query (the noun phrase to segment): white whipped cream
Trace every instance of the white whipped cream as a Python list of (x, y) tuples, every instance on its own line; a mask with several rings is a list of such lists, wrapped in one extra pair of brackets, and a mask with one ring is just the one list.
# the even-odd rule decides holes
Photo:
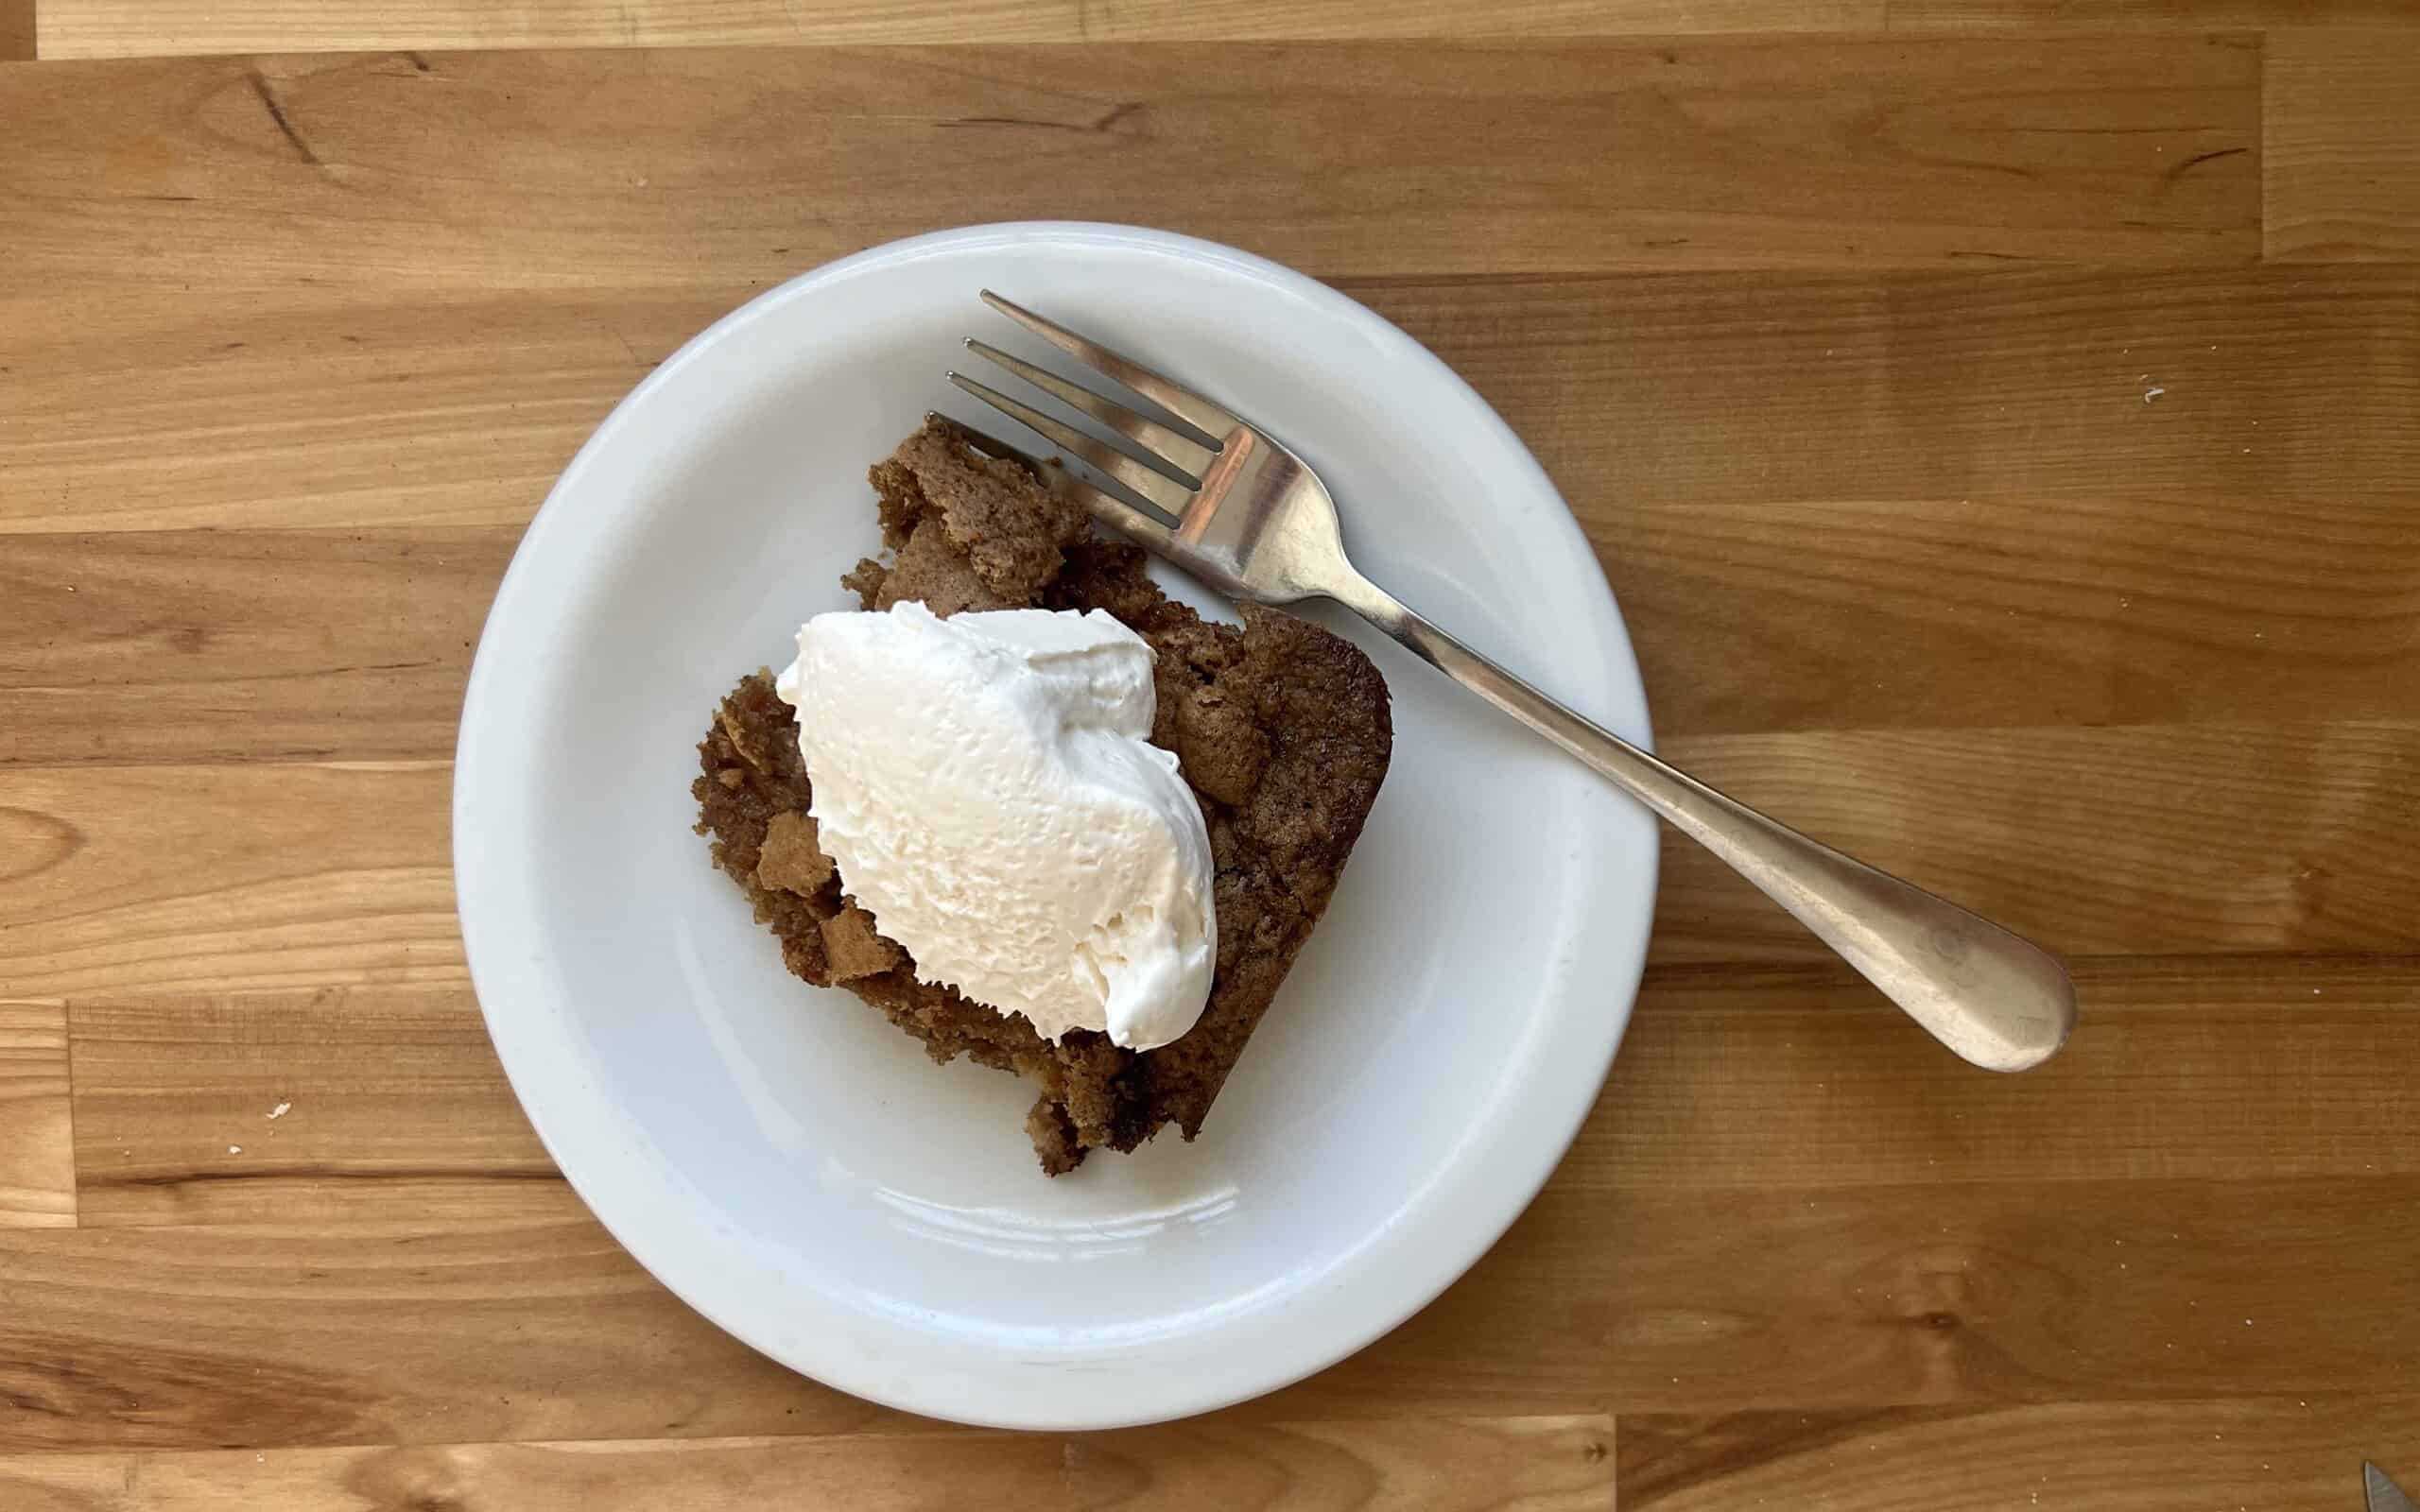
[(1174, 755), (1148, 743), (1156, 706), (1150, 644), (1108, 613), (1030, 610), (961, 613), (943, 620), (911, 600), (884, 612), (819, 614), (798, 632), (798, 658), (777, 679), (778, 694), (796, 709), (820, 840), (847, 890), (914, 959), (920, 976), (1003, 1012), (1022, 1014), (1051, 1040), (1077, 1027), (1105, 1032), (1116, 1045), (1144, 1050), (1172, 1041), (1193, 1026), (1206, 1003), (1217, 952), (1212, 856), (1204, 819)]

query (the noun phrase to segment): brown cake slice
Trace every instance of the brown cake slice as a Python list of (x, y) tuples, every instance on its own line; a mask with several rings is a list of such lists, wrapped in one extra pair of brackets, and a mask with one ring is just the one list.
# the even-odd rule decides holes
[(947, 421), (930, 421), (871, 472), (890, 563), (867, 559), (843, 579), (870, 610), (918, 598), (938, 613), (1029, 607), (1104, 610), (1137, 631), (1157, 652), (1155, 744), (1175, 752), (1207, 822), (1216, 866), (1217, 967), (1205, 1013), (1188, 1034), (1153, 1051), (1129, 1052), (1098, 1032), (1073, 1030), (1054, 1046), (1020, 1016), (1006, 1016), (918, 977), (909, 957), (844, 893), (833, 863), (819, 850), (793, 713), (763, 671), (743, 679), (722, 703), (700, 749), (703, 773), (692, 785), (716, 864), (738, 883), (779, 939), (788, 969), (812, 984), (846, 986), (921, 1040), (937, 1062), (961, 1056), (1023, 1075), (1040, 1088), (1027, 1128), (1047, 1173), (1071, 1171), (1093, 1146), (1130, 1151), (1167, 1123), (1191, 1140), (1332, 894), (1389, 765), (1392, 737), (1389, 692), (1364, 654), (1324, 629), (1285, 614), (1246, 607), (1242, 627), (1207, 623), (1150, 582), (1139, 549), (1092, 539), (1083, 510), (1051, 492), (1020, 464), (977, 454)]

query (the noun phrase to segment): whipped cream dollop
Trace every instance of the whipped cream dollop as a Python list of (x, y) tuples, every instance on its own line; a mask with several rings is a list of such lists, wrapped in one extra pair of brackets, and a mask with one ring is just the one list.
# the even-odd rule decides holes
[(1051, 1040), (1077, 1027), (1105, 1032), (1116, 1045), (1141, 1050), (1167, 1043), (1189, 1030), (1204, 1009), (1216, 958), (1213, 864), (1205, 821), (1174, 755), (1148, 743), (1156, 709), (1150, 646), (1108, 613), (1024, 610), (938, 616), (912, 600), (884, 612), (821, 613), (799, 630), (797, 660), (777, 679), (777, 693), (796, 709), (819, 838), (847, 890), (913, 958), (920, 976), (1003, 1012), (1021, 1014)]

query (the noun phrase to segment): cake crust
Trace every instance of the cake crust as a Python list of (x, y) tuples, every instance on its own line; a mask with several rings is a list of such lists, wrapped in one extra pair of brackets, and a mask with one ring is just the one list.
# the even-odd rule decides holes
[(1134, 630), (1156, 651), (1153, 743), (1175, 753), (1203, 812), (1214, 853), (1218, 956), (1209, 1001), (1196, 1027), (1169, 1045), (1135, 1053), (1084, 1029), (1047, 1042), (1021, 1016), (1004, 1015), (917, 976), (912, 962), (842, 890), (842, 881), (817, 848), (794, 715), (763, 670), (742, 679), (716, 711), (692, 789), (715, 863), (745, 891), (794, 973), (816, 985), (847, 987), (921, 1041), (937, 1062), (965, 1057), (1027, 1078), (1039, 1091), (1026, 1126), (1046, 1172), (1072, 1171), (1093, 1147), (1131, 1150), (1168, 1124), (1192, 1140), (1328, 901), (1383, 781), (1392, 747), (1389, 694), (1381, 676), (1358, 649), (1308, 621), (1248, 606), (1241, 627), (1209, 623), (1150, 583), (1140, 549), (1094, 540), (1081, 508), (1051, 492), (1020, 464), (977, 454), (957, 427), (933, 420), (871, 470), (889, 561), (866, 559), (843, 579), (870, 610), (918, 598), (938, 613), (1016, 608), (1106, 610)]

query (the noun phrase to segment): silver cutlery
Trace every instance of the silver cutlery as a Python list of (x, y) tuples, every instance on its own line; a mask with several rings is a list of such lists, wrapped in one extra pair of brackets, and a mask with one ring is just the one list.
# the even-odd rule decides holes
[(2375, 1464), (2365, 1462), (2362, 1467), (2367, 1512), (2420, 1512), (2410, 1498)]
[(1054, 486), (1084, 505), (1094, 519), (1236, 599), (1280, 608), (1322, 597), (1344, 606), (1451, 678), (1559, 747), (1708, 849), (1780, 904), (1950, 1049), (1978, 1067), (2014, 1073), (2039, 1065), (2060, 1048), (2075, 1022), (2074, 988), (2064, 968), (2042, 949), (1966, 910), (1824, 846), (1703, 784), (1556, 701), (1438, 627), (1366, 578), (1346, 558), (1333, 496), (1308, 464), (1270, 434), (1174, 381), (987, 290), (988, 305), (1130, 392), (1115, 398), (975, 339), (969, 350), (1101, 426), (1098, 436), (977, 380), (951, 371), (951, 383), (1049, 440), (1069, 465), (1045, 471)]

